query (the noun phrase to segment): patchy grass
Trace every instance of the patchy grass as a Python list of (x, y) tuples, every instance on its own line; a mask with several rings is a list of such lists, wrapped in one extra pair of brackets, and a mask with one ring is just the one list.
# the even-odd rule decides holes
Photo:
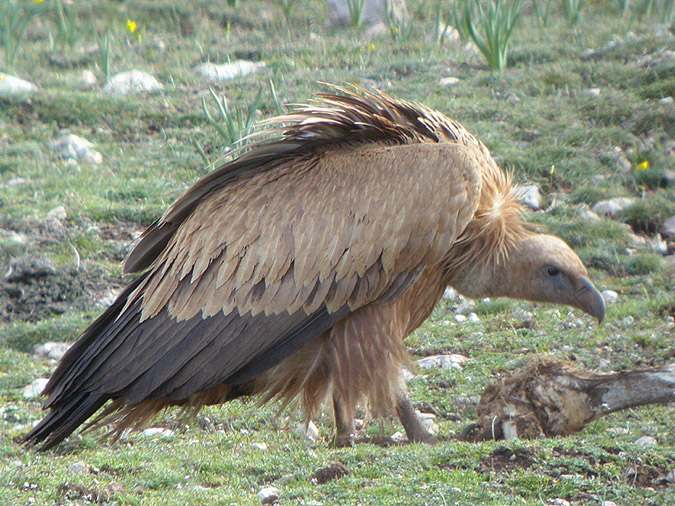
[[(360, 28), (327, 28), (325, 2), (297, 0), (286, 18), (272, 2), (246, 1), (233, 7), (223, 2), (66, 2), (62, 25), (50, 1), (38, 9), (10, 61), (0, 55), (0, 69), (37, 83), (41, 90), (26, 102), (0, 102), (0, 272), (4, 275), (17, 259), (46, 258), (56, 271), (46, 279), (25, 284), (0, 280), (0, 504), (115, 502), (121, 504), (256, 504), (256, 493), (264, 484), (279, 487), (284, 504), (542, 504), (558, 497), (582, 504), (673, 504), (675, 494), (663, 477), (675, 467), (671, 407), (650, 407), (613, 414), (571, 437), (523, 442), (470, 444), (455, 439), (475, 417), (476, 397), (495, 376), (520, 367), (532, 354), (547, 353), (589, 368), (624, 369), (672, 362), (674, 302), (672, 276), (666, 261), (633, 235), (653, 235), (675, 210), (666, 172), (672, 169), (674, 107), (660, 100), (672, 95), (675, 72), (673, 36), (659, 12), (639, 19), (632, 10), (621, 17), (611, 2), (585, 2), (579, 21), (572, 27), (555, 7), (539, 22), (527, 4), (511, 41), (507, 67), (496, 76), (476, 51), (431, 37), (437, 12), (432, 2), (409, 1), (412, 18), (404, 37), (379, 36), (369, 41)], [(14, 441), (42, 416), (38, 401), (23, 399), (22, 388), (36, 378), (48, 376), (56, 364), (31, 357), (35, 344), (73, 339), (101, 310), (96, 301), (127, 282), (119, 265), (134, 238), (205, 170), (204, 157), (215, 161), (223, 152), (223, 139), (202, 111), (202, 100), (210, 100), (209, 87), (190, 70), (201, 61), (221, 62), (242, 58), (267, 63), (264, 71), (213, 87), (236, 110), (244, 110), (259, 97), (256, 116), (264, 119), (279, 110), (269, 80), (283, 103), (303, 102), (320, 88), (316, 80), (376, 85), (395, 95), (421, 101), (458, 119), (486, 142), (499, 162), (520, 180), (539, 184), (551, 210), (530, 214), (533, 222), (570, 242), (590, 268), (598, 286), (619, 292), (602, 327), (569, 309), (503, 300), (479, 301), (474, 309), (481, 322), (456, 324), (453, 303), (445, 300), (407, 343), (416, 357), (445, 352), (462, 353), (471, 357), (462, 370), (427, 370), (408, 384), (418, 408), (436, 413), (442, 442), (437, 446), (374, 444), (402, 428), (392, 421), (367, 424), (362, 443), (351, 449), (330, 449), (330, 416), (317, 419), (322, 438), (314, 444), (293, 433), (294, 415), (278, 414), (277, 407), (238, 402), (207, 409), (189, 426), (172, 411), (159, 417), (153, 425), (174, 430), (172, 439), (134, 435), (116, 444), (100, 443), (97, 434), (78, 436), (46, 455), (28, 451)], [(101, 81), (105, 73), (96, 44), (108, 36), (110, 73), (136, 68), (152, 72), (166, 87), (159, 95), (109, 98), (99, 90), (79, 91), (75, 83), (83, 69), (92, 70)], [(48, 143), (64, 128), (93, 142), (105, 158), (100, 166), (68, 164), (56, 158)], [(633, 196), (639, 201), (618, 220), (585, 221), (576, 206), (616, 196)], [(311, 476), (337, 461), (349, 472), (319, 484)], [(63, 205), (68, 216), (61, 229), (50, 224), (46, 213)], [(657, 446), (643, 450), (633, 443), (644, 434), (657, 438)], [(437, 84), (441, 76), (458, 76), (460, 83), (448, 89)], [(533, 312), (533, 321), (525, 323), (517, 317), (519, 308)], [(629, 171), (616, 161), (617, 146), (633, 168)], [(83, 474), (70, 471), (73, 463), (85, 463)], [(649, 170), (635, 171), (646, 159)], [(126, 20), (138, 24), (132, 34)], [(267, 451), (252, 445), (265, 442)]]

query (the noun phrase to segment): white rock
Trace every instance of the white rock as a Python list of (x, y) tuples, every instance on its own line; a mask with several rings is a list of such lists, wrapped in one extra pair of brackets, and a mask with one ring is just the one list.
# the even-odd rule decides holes
[(11, 99), (23, 99), (37, 91), (37, 87), (32, 83), (18, 77), (6, 74), (0, 72), (0, 98)]
[[(366, 26), (387, 22), (387, 11), (396, 20), (401, 21), (409, 17), (405, 0), (363, 0), (362, 24)], [(334, 26), (343, 26), (351, 24), (351, 15), (348, 2), (344, 0), (328, 0), (329, 13), (328, 14), (328, 24)]]
[(477, 323), (481, 321), (479, 317), (476, 313), (472, 312), (471, 312), (468, 317), (468, 320), (473, 323)]
[(404, 367), (402, 368), (401, 369), (401, 376), (406, 383), (415, 378), (417, 376), (411, 372), (411, 371)]
[(517, 320), (524, 323), (528, 323), (533, 321), (534, 317), (533, 313), (530, 312), (522, 308), (518, 307), (512, 310), (512, 317)]
[(599, 97), (601, 93), (601, 92), (600, 88), (592, 88), (585, 90), (585, 94), (592, 97)]
[(430, 433), (434, 435), (438, 434), (439, 428), (435, 421), (436, 417), (433, 413), (424, 413), (419, 411), (415, 411), (423, 427)]
[(52, 149), (57, 153), (59, 157), (65, 160), (70, 160), (81, 161), (86, 163), (99, 164), (102, 162), (102, 154), (93, 149), (93, 144), (87, 140), (79, 136), (72, 134), (66, 134), (51, 143)]
[(460, 304), (455, 308), (455, 312), (459, 314), (467, 314), (471, 312), (475, 308), (476, 304), (474, 300), (464, 298), (460, 296)]
[(40, 345), (36, 346), (34, 352), (34, 356), (40, 358), (45, 358), (53, 360), (60, 360), (70, 347), (72, 343), (60, 342), (48, 342)]
[(608, 290), (603, 290), (601, 293), (606, 304), (611, 304), (615, 303), (618, 299), (618, 293), (615, 291), (607, 289)]
[(611, 154), (611, 157), (622, 172), (629, 174), (632, 169), (632, 164), (624, 152), (619, 146), (615, 146)]
[(446, 355), (435, 355), (426, 357), (418, 360), (417, 365), (424, 369), (440, 368), (447, 369), (461, 369), (464, 363), (469, 360), (466, 356), (458, 354), (448, 354)]
[(662, 255), (666, 255), (668, 251), (668, 245), (666, 241), (662, 238), (660, 234), (658, 234), (653, 237), (646, 240), (647, 246), (656, 253)]
[(398, 443), (404, 443), (408, 441), (407, 435), (402, 432), (398, 431), (393, 434), (392, 434), (390, 438), (393, 442)]
[(262, 504), (273, 504), (279, 500), (280, 496), (280, 490), (275, 487), (264, 487), (259, 491), (257, 495), (259, 499)]
[(80, 462), (76, 462), (72, 464), (68, 467), (68, 469), (69, 473), (78, 475), (80, 474), (84, 474), (89, 472), (89, 466), (84, 463)]
[(631, 316), (629, 315), (624, 318), (623, 318), (622, 322), (624, 327), (628, 327), (632, 325), (634, 322), (634, 318)]
[(107, 94), (114, 96), (123, 96), (131, 94), (144, 93), (150, 93), (159, 91), (163, 89), (163, 85), (153, 76), (145, 72), (138, 70), (131, 70), (114, 75), (110, 79), (104, 86), (103, 91)]
[(23, 389), (23, 397), (26, 399), (34, 399), (40, 396), (41, 392), (43, 391), (49, 380), (46, 378), (38, 378), (28, 385)]
[(601, 221), (600, 216), (590, 209), (590, 207), (586, 204), (580, 204), (576, 209), (577, 215), (585, 221), (588, 222), (597, 222)]
[(100, 307), (106, 308), (110, 306), (114, 303), (118, 296), (121, 290), (110, 289), (105, 292), (101, 298), (96, 301), (96, 304)]
[(462, 323), (466, 321), (467, 319), (467, 317), (465, 315), (461, 314), (456, 314), (454, 317), (455, 321), (458, 323)]
[(77, 82), (78, 88), (82, 90), (87, 90), (97, 87), (98, 81), (96, 75), (90, 70), (85, 69), (81, 72)]
[(617, 506), (617, 504), (615, 502), (611, 501), (602, 501), (601, 506)]
[(460, 83), (460, 79), (456, 77), (444, 77), (446, 78), (441, 78), (439, 81), (439, 85), (445, 87), (452, 87)]
[(56, 219), (60, 221), (66, 220), (67, 218), (67, 213), (64, 206), (58, 206), (48, 211), (48, 212), (46, 216), (47, 218)]
[(609, 217), (615, 218), (623, 211), (632, 205), (636, 201), (632, 198), (624, 197), (618, 197), (600, 201), (595, 204), (592, 209), (595, 213)]
[(458, 294), (455, 289), (448, 287), (447, 286), (443, 294), (443, 299), (453, 301), (458, 297)]
[(174, 437), (174, 432), (168, 428), (158, 427), (152, 427), (146, 429), (141, 432), (142, 436), (149, 437), (158, 437), (164, 439), (170, 439)]
[(655, 447), (657, 443), (656, 439), (650, 436), (643, 436), (636, 440), (635, 444), (641, 448), (644, 449)]
[(250, 445), (254, 448), (261, 451), (267, 451), (268, 449), (268, 445), (267, 447), (266, 443), (261, 443), (255, 442)]
[(672, 240), (675, 239), (675, 215), (670, 217), (666, 220), (662, 226), (661, 232), (665, 238)]
[(607, 428), (607, 432), (612, 435), (618, 436), (619, 435), (625, 435), (629, 433), (629, 429), (628, 429), (624, 427), (613, 427), (608, 429)]
[(316, 425), (311, 421), (307, 425), (303, 422), (297, 423), (294, 427), (294, 432), (295, 434), (304, 438), (309, 441), (313, 442), (319, 440), (319, 431)]
[(538, 186), (534, 185), (524, 185), (516, 187), (516, 193), (520, 202), (528, 207), (533, 210), (537, 210), (541, 209), (542, 203), (541, 195)]
[(14, 177), (16, 178), (12, 178), (5, 182), (2, 186), (5, 187), (13, 187), (18, 186), (29, 183), (30, 181), (31, 180), (25, 178), (19, 177)]
[(673, 104), (673, 100), (674, 101), (672, 96), (668, 96), (668, 97), (661, 98), (659, 101), (661, 104), (668, 105)]
[(565, 499), (561, 498), (557, 498), (553, 499), (549, 499), (546, 503), (555, 506), (570, 506), (570, 502)]
[(238, 60), (233, 62), (224, 64), (202, 63), (194, 68), (194, 72), (199, 76), (210, 82), (221, 82), (248, 75), (256, 72), (265, 67), (265, 63), (261, 62), (256, 62), (244, 60)]

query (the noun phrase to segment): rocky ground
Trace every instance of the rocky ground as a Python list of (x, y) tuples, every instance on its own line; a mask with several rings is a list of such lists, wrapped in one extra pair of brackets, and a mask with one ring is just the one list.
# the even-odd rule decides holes
[[(601, 372), (672, 363), (675, 359), (675, 263), (674, 126), (675, 46), (671, 29), (658, 9), (650, 15), (616, 12), (616, 2), (593, 2), (574, 26), (556, 9), (546, 21), (538, 18), (528, 2), (513, 40), (507, 69), (499, 75), (489, 70), (473, 44), (453, 28), (438, 32), (432, 2), (397, 3), (397, 25), (373, 9), (358, 28), (326, 2), (298, 0), (288, 18), (279, 2), (103, 2), (66, 2), (62, 18), (51, 1), (2, 6), (28, 21), (15, 54), (4, 44), (0, 53), (0, 504), (202, 504), (207, 503), (358, 504), (673, 504), (675, 455), (672, 407), (650, 407), (613, 414), (568, 437), (522, 441), (471, 443), (458, 441), (464, 427), (476, 419), (476, 406), (485, 385), (544, 353)], [(442, 442), (434, 447), (408, 444), (395, 421), (371, 422), (361, 412), (355, 449), (330, 449), (331, 425), (328, 413), (305, 428), (295, 413), (239, 401), (205, 410), (190, 424), (171, 411), (161, 416), (146, 430), (113, 444), (99, 441), (100, 433), (74, 437), (55, 452), (38, 454), (15, 443), (41, 416), (39, 392), (65, 349), (130, 279), (121, 273), (121, 263), (134, 240), (180, 192), (213, 167), (251, 123), (282, 111), (286, 104), (304, 101), (321, 88), (316, 80), (378, 87), (397, 96), (418, 100), (457, 119), (485, 141), (500, 164), (515, 173), (531, 222), (564, 238), (578, 251), (609, 304), (606, 322), (599, 327), (583, 314), (562, 308), (500, 300), (466, 300), (449, 289), (429, 320), (406, 342), (418, 366), (405, 374), (417, 409)]]

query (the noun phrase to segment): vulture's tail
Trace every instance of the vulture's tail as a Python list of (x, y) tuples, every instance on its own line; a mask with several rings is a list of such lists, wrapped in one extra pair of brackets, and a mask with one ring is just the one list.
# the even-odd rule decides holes
[(23, 442), (32, 445), (40, 445), (40, 449), (45, 450), (58, 444), (71, 434), (76, 428), (92, 415), (110, 399), (108, 395), (95, 392), (85, 392), (76, 390), (77, 385), (64, 389), (63, 381), (72, 367), (76, 366), (78, 360), (89, 346), (93, 344), (98, 336), (107, 330), (109, 326), (115, 322), (125, 305), (128, 297), (143, 280), (147, 276), (143, 274), (132, 283), (120, 294), (115, 302), (96, 320), (88, 327), (80, 338), (68, 351), (64, 356), (49, 381), (42, 394), (50, 396), (44, 407), (50, 407), (50, 412), (23, 438)]

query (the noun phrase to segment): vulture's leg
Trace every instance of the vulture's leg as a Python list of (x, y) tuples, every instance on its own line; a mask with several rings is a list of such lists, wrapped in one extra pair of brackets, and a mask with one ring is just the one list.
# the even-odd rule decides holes
[(404, 428), (409, 441), (412, 442), (421, 442), (429, 444), (435, 444), (437, 440), (423, 425), (406, 393), (402, 392), (400, 395), (397, 406), (397, 412), (400, 420)]
[(338, 397), (334, 395), (333, 398), (334, 420), (335, 426), (335, 435), (333, 443), (335, 447), (348, 447), (353, 445), (353, 419), (346, 414)]

